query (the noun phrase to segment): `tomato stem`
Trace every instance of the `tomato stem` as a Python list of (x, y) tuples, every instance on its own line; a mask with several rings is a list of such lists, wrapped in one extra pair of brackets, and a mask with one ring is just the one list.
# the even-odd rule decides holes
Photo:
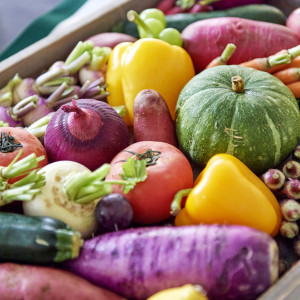
[(146, 162), (146, 166), (153, 165), (155, 165), (161, 154), (161, 152), (160, 151), (156, 151), (151, 149), (147, 149), (146, 151), (140, 154), (132, 151), (127, 150), (123, 150), (125, 151), (132, 154), (140, 160), (145, 160)]
[(6, 132), (1, 132), (0, 149), (1, 152), (4, 153), (12, 152), (18, 148), (21, 148), (22, 146), (22, 144), (16, 142), (14, 137), (9, 134), (4, 133)]

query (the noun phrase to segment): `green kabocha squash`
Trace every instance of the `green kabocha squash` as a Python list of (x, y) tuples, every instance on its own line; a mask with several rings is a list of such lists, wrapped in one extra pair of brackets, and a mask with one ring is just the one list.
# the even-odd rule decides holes
[(255, 173), (259, 174), (275, 166), (287, 157), (296, 145), (300, 137), (300, 113), (296, 99), (290, 91), (280, 80), (265, 72), (235, 65), (225, 65), (204, 70), (189, 81), (180, 93), (176, 108), (176, 129), (179, 143), (182, 150), (187, 155), (200, 167), (204, 167), (210, 158), (217, 153), (229, 153), (240, 159), (244, 163)]

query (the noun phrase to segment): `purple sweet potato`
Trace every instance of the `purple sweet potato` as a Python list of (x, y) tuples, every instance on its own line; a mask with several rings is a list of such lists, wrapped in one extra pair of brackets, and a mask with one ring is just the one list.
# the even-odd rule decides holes
[(177, 140), (174, 122), (173, 121), (167, 104), (163, 97), (156, 91), (152, 89), (146, 89), (139, 92), (136, 97), (133, 104), (134, 122), (133, 130), (134, 132), (134, 142), (145, 141), (154, 141), (165, 142), (177, 146)]
[(182, 32), (183, 46), (191, 56), (196, 72), (200, 72), (216, 57), (220, 56), (222, 52), (228, 43), (232, 43), (237, 46), (234, 54), (227, 63), (230, 64), (238, 64), (256, 58), (263, 57), (267, 57), (284, 49), (289, 49), (298, 45), (300, 41), (295, 32), (285, 26), (266, 22), (250, 20), (234, 17), (220, 17), (197, 21), (187, 26)]
[(52, 300), (56, 299), (63, 300), (117, 300), (125, 300), (125, 299), (114, 293), (94, 285), (82, 278), (67, 271), (48, 267), (40, 266), (23, 265), (12, 263), (0, 263), (0, 299), (5, 300), (37, 300), (41, 299), (46, 300)]
[(265, 233), (249, 227), (230, 225), (197, 225), (199, 226), (163, 227), (150, 227), (130, 229), (101, 235), (86, 241), (83, 246), (79, 257), (64, 263), (65, 268), (85, 278), (93, 283), (131, 299), (144, 299), (161, 290), (186, 284), (198, 284), (202, 286), (210, 299), (255, 299), (270, 286), (278, 277), (278, 248), (275, 240)]

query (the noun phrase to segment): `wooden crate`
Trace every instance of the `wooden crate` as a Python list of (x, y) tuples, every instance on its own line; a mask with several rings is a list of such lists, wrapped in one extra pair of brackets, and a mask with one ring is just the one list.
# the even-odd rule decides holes
[(139, 12), (148, 7), (155, 5), (159, 0), (112, 0), (99, 11), (95, 10), (89, 16), (78, 20), (78, 22), (72, 24), (72, 28), (60, 27), (59, 30), (54, 30), (53, 33), (1, 62), (0, 63), (0, 87), (4, 86), (17, 72), (22, 78), (29, 77), (34, 77), (43, 70), (48, 68), (52, 63), (58, 60), (64, 59), (77, 42), (97, 33), (109, 31), (115, 23), (126, 18), (127, 10), (134, 9)]
[[(113, 25), (126, 18), (126, 12), (130, 9), (134, 9), (139, 12), (148, 7), (153, 7), (159, 0), (113, 0), (100, 11), (95, 11), (87, 18), (80, 19), (70, 28), (62, 27), (46, 37), (8, 58), (0, 63), (0, 87), (4, 86), (17, 72), (22, 78), (29, 77), (34, 77), (42, 71), (47, 69), (52, 63), (58, 60), (63, 60), (70, 51), (77, 43), (77, 42), (95, 34), (102, 32), (110, 31)], [(256, 300), (300, 300), (300, 260), (287, 272), (268, 290)], [(278, 7), (288, 15), (294, 9), (300, 6), (300, 0), (267, 0), (267, 4), (273, 5)]]

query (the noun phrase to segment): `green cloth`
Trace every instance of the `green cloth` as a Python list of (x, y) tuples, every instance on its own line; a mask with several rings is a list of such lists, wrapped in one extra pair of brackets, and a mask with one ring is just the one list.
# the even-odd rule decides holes
[(0, 54), (0, 61), (1, 61), (25, 48), (35, 42), (47, 36), (56, 25), (62, 21), (69, 17), (77, 11), (87, 0), (64, 0), (47, 13), (38, 18), (26, 27), (22, 33)]

